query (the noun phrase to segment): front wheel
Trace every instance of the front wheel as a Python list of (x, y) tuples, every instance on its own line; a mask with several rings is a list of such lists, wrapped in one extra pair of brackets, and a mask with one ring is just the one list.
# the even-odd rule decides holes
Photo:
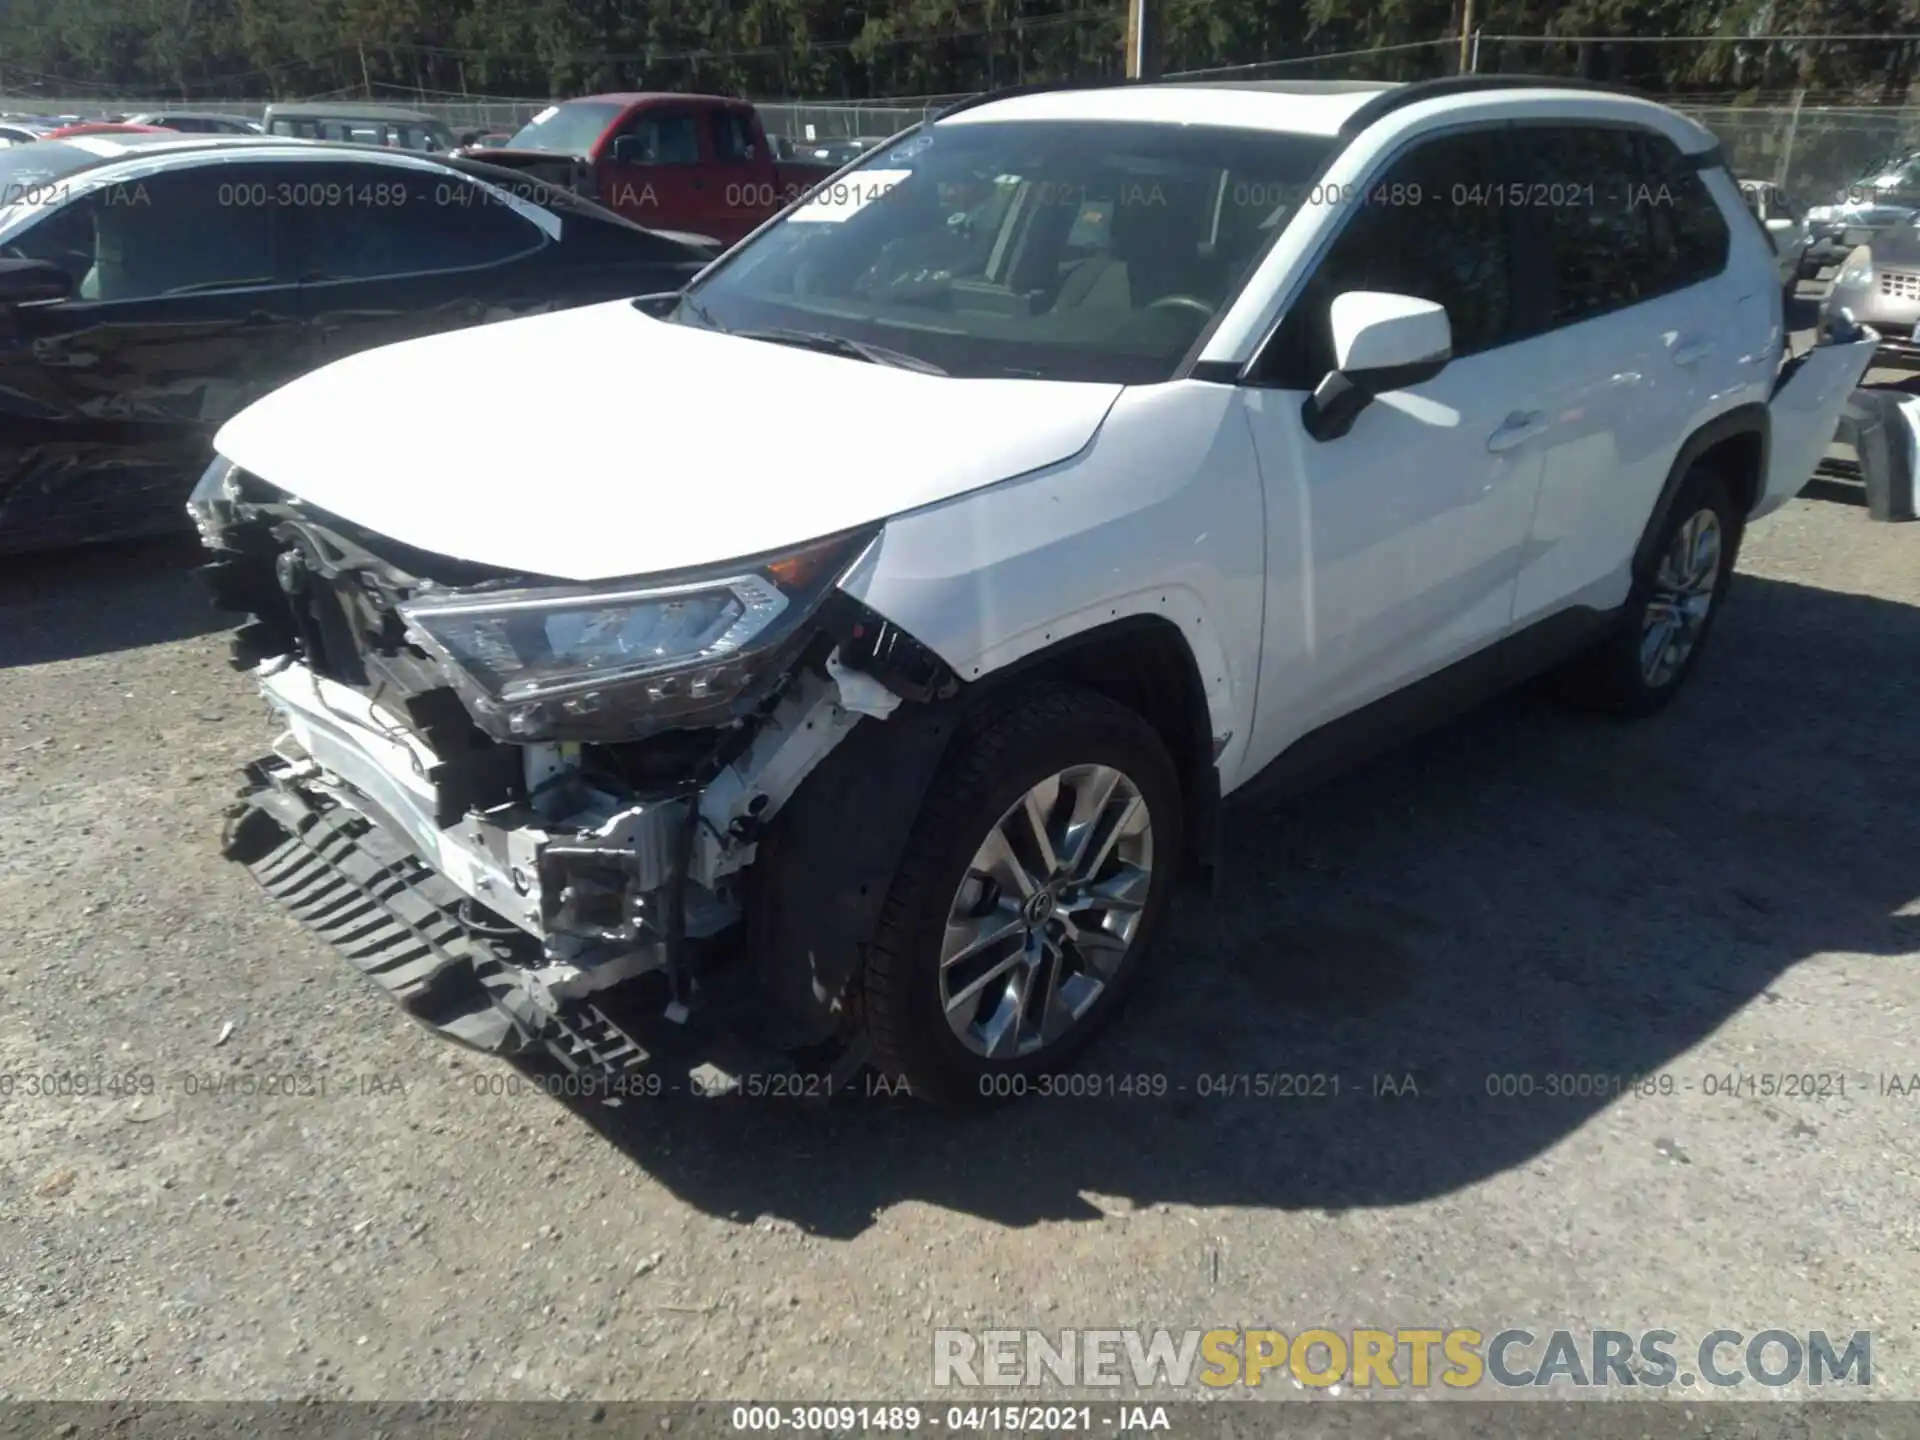
[(1064, 1067), (1110, 1021), (1139, 973), (1163, 919), (1180, 851), (1183, 807), (1174, 766), (1156, 732), (1137, 713), (1088, 690), (1048, 686), (1029, 693), (955, 741), (912, 832), (867, 953), (860, 1008), (877, 1065), (923, 1098), (964, 1105), (1019, 1091), (1006, 1082)]
[(1665, 707), (1680, 689), (1705, 646), (1736, 564), (1744, 517), (1732, 499), (1727, 483), (1714, 471), (1696, 466), (1682, 481), (1657, 542), (1654, 561), (1635, 580), (1618, 622), (1607, 636), (1567, 668), (1566, 693), (1579, 703), (1625, 718), (1646, 717)]

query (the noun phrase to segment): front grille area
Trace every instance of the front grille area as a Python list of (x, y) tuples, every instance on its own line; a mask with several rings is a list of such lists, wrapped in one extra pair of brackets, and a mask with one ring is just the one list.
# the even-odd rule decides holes
[(477, 727), (436, 663), (408, 641), (396, 607), (413, 575), (453, 584), (498, 578), (498, 573), (412, 551), (319, 513), (295, 508), (262, 482), (246, 477), (246, 502), (260, 509), (225, 532), (222, 547), (197, 574), (217, 607), (244, 617), (229, 646), (232, 665), (248, 671), (265, 661), (292, 654), (317, 676), (349, 688), (384, 708), (440, 758), (433, 776), (442, 801), (437, 823), (450, 826), (468, 811), (524, 798), (519, 751), (491, 740)]
[(1879, 278), (1881, 292), (1891, 298), (1906, 300), (1920, 301), (1920, 272), (1881, 271)]

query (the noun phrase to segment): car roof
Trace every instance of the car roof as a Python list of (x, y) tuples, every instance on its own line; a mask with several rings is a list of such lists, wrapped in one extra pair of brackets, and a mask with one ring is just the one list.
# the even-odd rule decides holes
[(1628, 113), (1673, 132), (1677, 123), (1692, 141), (1685, 148), (1696, 150), (1712, 146), (1708, 132), (1669, 109), (1621, 87), (1550, 77), (1518, 75), (1468, 75), (1411, 83), (1363, 81), (1175, 80), (1046, 86), (965, 101), (938, 116), (938, 124), (1026, 119), (1131, 120), (1290, 132), (1349, 139), (1398, 110), (1429, 101), (1466, 105), (1491, 102), (1516, 109), (1541, 101), (1584, 102), (1583, 108)]
[(444, 123), (428, 113), (404, 108), (356, 103), (298, 102), (294, 103), (277, 103), (267, 107), (267, 112), (274, 117), (407, 120), (418, 122)]
[(422, 151), (347, 142), (264, 135), (228, 135), (161, 132), (147, 133), (78, 135), (55, 141), (40, 140), (34, 144), (63, 146), (92, 155), (94, 161), (71, 174), (87, 174), (109, 164), (137, 160), (186, 161), (195, 156), (226, 154), (259, 154), (263, 159), (278, 156), (321, 153), (395, 163), (418, 160), (442, 165), (444, 157)]
[(180, 118), (185, 119), (204, 119), (230, 121), (242, 123), (256, 123), (251, 116), (230, 112), (194, 110), (170, 109), (133, 112), (150, 119)]
[(682, 94), (675, 92), (605, 92), (596, 94), (573, 97), (567, 101), (557, 102), (555, 106), (586, 102), (631, 105), (642, 102), (668, 101), (681, 102), (693, 101), (703, 104), (720, 104), (743, 107), (747, 102), (724, 96)]
[(97, 155), (104, 161), (137, 154), (176, 153), (257, 149), (333, 149), (357, 154), (390, 153), (390, 147), (356, 145), (346, 142), (253, 134), (239, 135), (195, 134), (160, 130), (153, 132), (108, 132), (71, 136), (61, 142)]

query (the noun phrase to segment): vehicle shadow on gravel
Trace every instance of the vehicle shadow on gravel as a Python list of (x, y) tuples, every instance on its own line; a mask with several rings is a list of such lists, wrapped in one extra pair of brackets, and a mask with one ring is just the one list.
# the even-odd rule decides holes
[(205, 556), (195, 536), (188, 535), (78, 547), (72, 549), (0, 558), (0, 669), (53, 662), (179, 640), (230, 628), (234, 618), (217, 612), (190, 572)]
[[(1780, 1001), (1771, 988), (1784, 970), (1821, 951), (1899, 958), (1920, 949), (1920, 918), (1895, 916), (1920, 890), (1920, 727), (1913, 724), (1913, 657), (1920, 652), (1920, 608), (1745, 576), (1688, 694), (1660, 719), (1632, 726), (1571, 716), (1541, 695), (1524, 692), (1353, 774), (1280, 814), (1236, 818), (1227, 835), (1231, 867), (1219, 898), (1183, 895), (1147, 984), (1078, 1074), (1105, 1099), (1030, 1099), (1001, 1113), (956, 1115), (909, 1102), (848, 1101), (819, 1111), (749, 1099), (579, 1108), (580, 1116), (691, 1205), (744, 1222), (769, 1214), (826, 1236), (853, 1236), (890, 1203), (916, 1199), (1014, 1226), (1164, 1203), (1332, 1209), (1426, 1201), (1527, 1162), (1589, 1120), (1637, 1077), (1699, 1094), (1705, 1068), (1680, 1057), (1746, 1005)], [(1822, 1069), (1894, 1069), (1901, 1056), (1827, 1056)], [(1555, 1098), (1548, 1075), (1599, 1077)]]

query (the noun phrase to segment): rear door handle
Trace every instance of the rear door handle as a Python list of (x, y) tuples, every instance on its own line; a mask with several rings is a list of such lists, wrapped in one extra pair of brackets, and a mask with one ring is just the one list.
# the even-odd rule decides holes
[(1547, 421), (1543, 411), (1516, 411), (1509, 415), (1502, 425), (1492, 433), (1488, 440), (1488, 450), (1497, 453), (1511, 449), (1544, 430)]
[(1673, 362), (1678, 366), (1687, 367), (1694, 365), (1705, 359), (1713, 353), (1714, 347), (1710, 341), (1700, 340), (1681, 343), (1672, 353)]

